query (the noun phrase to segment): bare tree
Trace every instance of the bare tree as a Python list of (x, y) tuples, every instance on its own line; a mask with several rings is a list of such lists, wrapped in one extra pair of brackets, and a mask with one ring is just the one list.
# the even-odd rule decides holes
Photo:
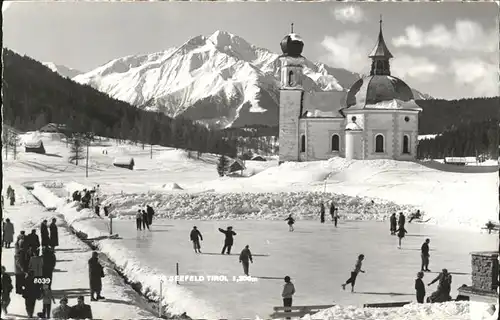
[(20, 139), (17, 133), (13, 131), (11, 133), (10, 139), (10, 143), (12, 147), (13, 152), (14, 160), (16, 160), (18, 152), (18, 147), (20, 140)]
[(5, 158), (7, 161), (8, 155), (8, 153), (10, 141), (10, 131), (8, 128), (4, 128), (2, 135), (2, 144), (5, 148)]
[(78, 165), (78, 160), (84, 159), (84, 137), (80, 134), (73, 134), (70, 141), (71, 142), (69, 162), (75, 161), (75, 165)]

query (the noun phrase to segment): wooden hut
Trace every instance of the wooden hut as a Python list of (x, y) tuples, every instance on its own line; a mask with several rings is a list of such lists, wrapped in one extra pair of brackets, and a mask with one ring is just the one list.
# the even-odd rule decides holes
[(253, 157), (252, 156), (251, 161), (266, 161), (266, 159), (259, 155), (257, 155)]
[(228, 167), (228, 171), (227, 172), (231, 174), (232, 173), (239, 171), (241, 171), (241, 175), (242, 173), (242, 171), (246, 169), (245, 165), (244, 165), (243, 161), (239, 160), (240, 159), (236, 159), (232, 161)]
[(45, 154), (46, 152), (42, 141), (40, 140), (33, 140), (31, 141), (26, 141), (24, 144), (25, 148), (25, 152), (37, 153), (41, 154)]
[(124, 168), (131, 170), (133, 170), (133, 169), (135, 165), (134, 159), (132, 158), (124, 157), (126, 158), (115, 158), (113, 162), (113, 165), (117, 167)]

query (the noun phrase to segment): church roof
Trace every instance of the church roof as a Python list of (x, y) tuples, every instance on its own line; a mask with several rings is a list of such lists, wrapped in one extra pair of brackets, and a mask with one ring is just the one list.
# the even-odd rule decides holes
[(342, 107), (346, 105), (342, 103), (345, 101), (346, 92), (342, 91), (322, 91), (318, 92), (308, 92), (304, 94), (302, 116), (308, 118), (345, 118), (341, 112)]
[(362, 109), (411, 109), (420, 108), (415, 104), (409, 104), (405, 102), (413, 101), (414, 97), (411, 89), (403, 80), (387, 75), (373, 75), (361, 79), (354, 83), (347, 94), (346, 100), (347, 110)]
[(304, 43), (301, 37), (293, 31), (293, 22), (291, 25), (291, 33), (284, 37), (280, 44), (281, 49), (283, 53), (283, 56), (297, 57), (301, 57), (302, 52), (304, 47)]
[(370, 58), (379, 58), (388, 59), (393, 58), (393, 56), (388, 49), (383, 36), (382, 27), (382, 20), (380, 20), (380, 28), (377, 42), (374, 48), (370, 54), (369, 55)]

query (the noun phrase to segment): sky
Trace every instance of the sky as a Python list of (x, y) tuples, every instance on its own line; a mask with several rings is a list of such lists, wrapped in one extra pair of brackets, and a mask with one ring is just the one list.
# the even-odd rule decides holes
[(402, 79), (413, 88), (437, 98), (452, 99), (483, 96), (499, 96), (499, 54), (498, 5), (494, 3), (462, 3), (458, 2), (430, 3), (365, 2), (361, 3), (331, 2), (246, 2), (242, 3), (220, 2), (42, 2), (12, 2), (7, 8), (3, 7), (3, 46), (43, 62), (50, 62), (87, 72), (114, 59), (129, 55), (158, 52), (178, 46), (198, 35), (210, 35), (218, 30), (227, 31), (243, 38), (252, 44), (280, 53), (279, 43), (290, 31), (290, 23), (294, 23), (295, 32), (303, 38), (305, 45), (303, 55), (310, 60), (364, 74), (369, 72), (370, 62), (367, 56), (375, 44), (378, 34), (380, 15), (383, 15), (383, 30), (386, 43), (394, 57), (391, 61), (391, 74)]

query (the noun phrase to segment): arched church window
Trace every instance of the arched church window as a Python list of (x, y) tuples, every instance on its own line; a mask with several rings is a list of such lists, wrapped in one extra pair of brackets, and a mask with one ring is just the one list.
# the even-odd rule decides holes
[(409, 154), (410, 152), (409, 140), (409, 136), (408, 135), (404, 135), (403, 138), (403, 153), (405, 154)]
[(378, 153), (383, 153), (384, 151), (384, 138), (382, 134), (378, 134), (375, 138), (375, 152)]
[(301, 135), (301, 147), (300, 149), (302, 153), (306, 152), (306, 139), (305, 135)]
[(338, 134), (333, 134), (331, 138), (331, 150), (334, 151), (339, 151), (340, 149), (340, 138)]
[(293, 77), (294, 77), (293, 71), (289, 71), (288, 74), (288, 84), (289, 86), (293, 86), (294, 85), (294, 81)]

